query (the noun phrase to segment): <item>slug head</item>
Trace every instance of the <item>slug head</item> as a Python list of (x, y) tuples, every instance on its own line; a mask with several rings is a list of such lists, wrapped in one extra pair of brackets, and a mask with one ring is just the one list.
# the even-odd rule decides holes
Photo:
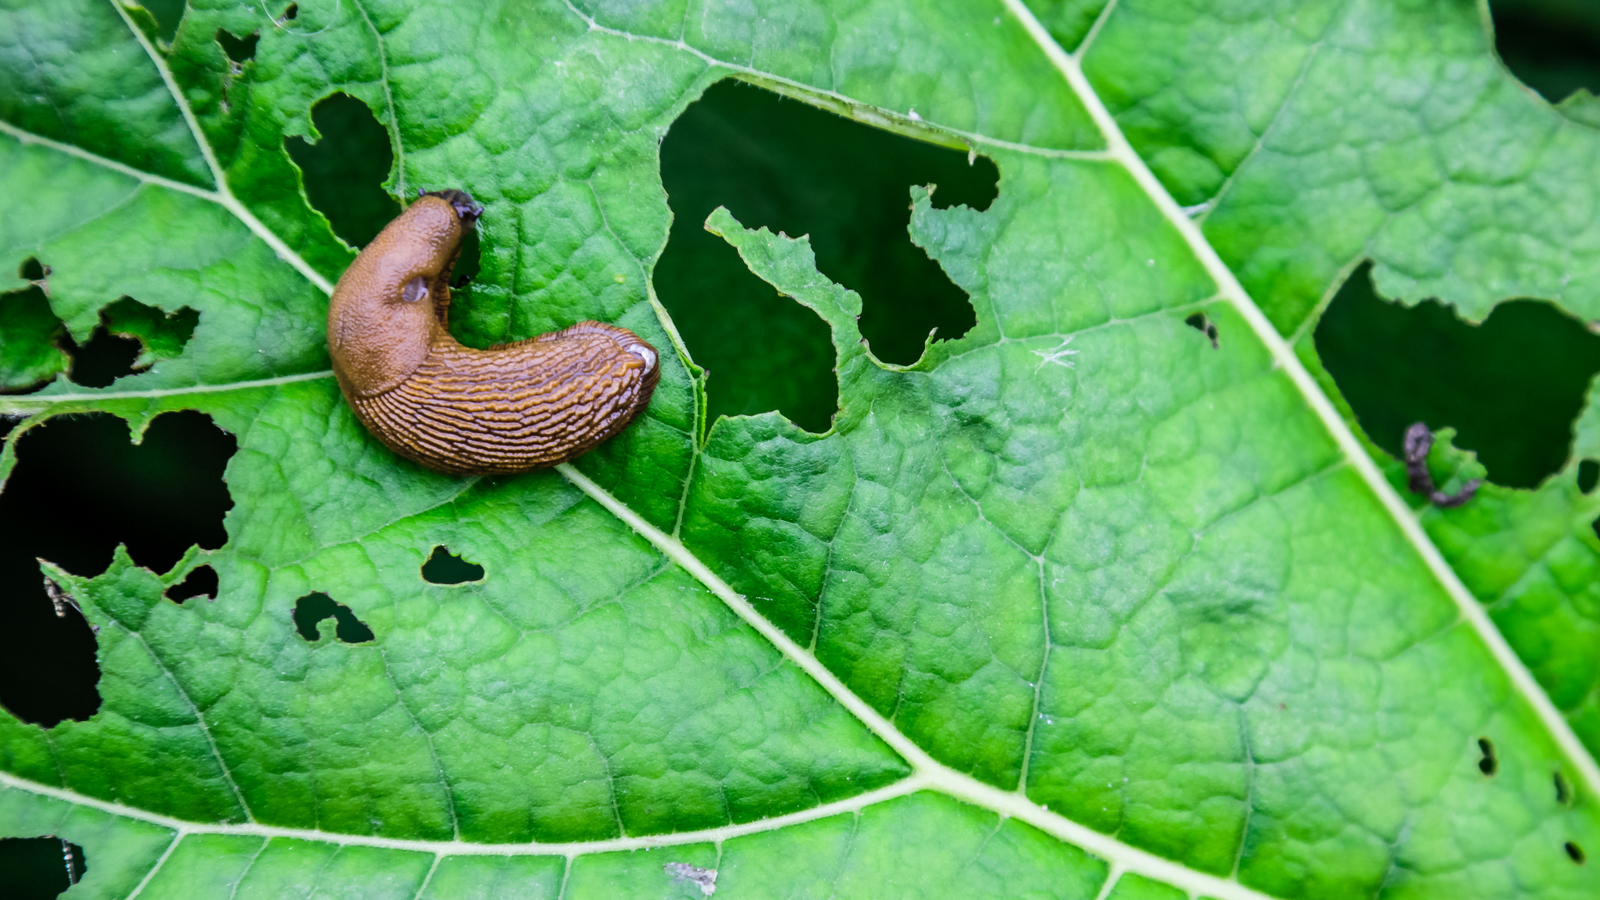
[(436, 332), (444, 333), (443, 312), (449, 300), (449, 276), (466, 229), (471, 227), (482, 211), (463, 191), (448, 191), (422, 195), (380, 233), (360, 254), (340, 279), (331, 298), (328, 321), (328, 339), (336, 375), (349, 394), (369, 398), (390, 390), (409, 378), (424, 361)]

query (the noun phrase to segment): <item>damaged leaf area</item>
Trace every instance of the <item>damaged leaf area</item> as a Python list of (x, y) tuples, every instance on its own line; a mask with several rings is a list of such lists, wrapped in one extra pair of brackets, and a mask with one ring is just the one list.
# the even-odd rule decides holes
[[(82, 864), (74, 897), (345, 895), (406, 898), (539, 897), (1572, 898), (1600, 895), (1600, 670), (1597, 395), (1587, 395), (1567, 464), (1532, 489), (1483, 482), (1458, 506), (1431, 505), (1486, 474), (1435, 422), (1408, 465), (1366, 434), (1312, 338), (1329, 298), (1369, 259), (1377, 292), (1410, 304), (1431, 296), (1478, 322), (1501, 300), (1535, 296), (1586, 319), (1597, 224), (1581, 215), (1600, 134), (1525, 91), (1497, 64), (1485, 25), (1462, 3), (1265, 3), (1240, 12), (1175, 0), (701, 4), (556, 0), (409, 5), (363, 0), (134, 6), (103, 0), (54, 0), (0, 9), (0, 273), (0, 362), (6, 526), (17, 533), (62, 520), (38, 479), (96, 463), (50, 449), (53, 423), (121, 422), (140, 446), (176, 419), (224, 434), (219, 527), (154, 550), (131, 524), (107, 557), (51, 550), (5, 574), (38, 589), (36, 613), (93, 645), (98, 703), (51, 717), (12, 702), (0, 711), (0, 839), (58, 836)], [(629, 328), (660, 350), (661, 381), (645, 414), (617, 439), (559, 469), (497, 477), (445, 477), (396, 457), (359, 426), (328, 369), (326, 295), (376, 222), (418, 190), (463, 189), (485, 207), (450, 317), (463, 343), (483, 347), (594, 319)], [(759, 164), (740, 173), (738, 198), (668, 197), (661, 142), (730, 79), (771, 117), (790, 105), (933, 146), (999, 178), (979, 203), (919, 182), (894, 184), (894, 246), (766, 228), (816, 198), (882, 197), (899, 165), (799, 167), (767, 206)], [(917, 305), (880, 271), (932, 273), (940, 311), (895, 334), (895, 312)], [(96, 334), (126, 336), (130, 362), (103, 381), (71, 377)], [(729, 371), (780, 380), (793, 359), (810, 373), (790, 392), (718, 389)], [(681, 137), (672, 152), (741, 137), (739, 117), (699, 108), (719, 129)], [(663, 258), (685, 273), (666, 302), (654, 292)], [(712, 239), (669, 249), (685, 223)]]

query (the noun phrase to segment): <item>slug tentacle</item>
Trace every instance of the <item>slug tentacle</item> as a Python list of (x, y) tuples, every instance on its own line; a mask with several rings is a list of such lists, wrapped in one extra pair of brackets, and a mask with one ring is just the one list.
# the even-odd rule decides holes
[(574, 458), (621, 431), (645, 408), (660, 377), (657, 350), (628, 330), (590, 320), (527, 340), (478, 350), (462, 346), (447, 332), (450, 275), (464, 234), (483, 212), (464, 191), (425, 193), (386, 228), (355, 260), (335, 288), (329, 311), (329, 342), (336, 375), (347, 401), (363, 424), (393, 451), (435, 470), (464, 474), (508, 473), (550, 466)]

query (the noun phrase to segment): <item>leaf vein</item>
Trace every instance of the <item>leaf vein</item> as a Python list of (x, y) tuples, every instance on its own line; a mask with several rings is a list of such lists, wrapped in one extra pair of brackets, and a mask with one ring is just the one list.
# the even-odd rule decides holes
[(1569, 724), (1491, 620), (1482, 604), (1465, 586), (1401, 498), (1296, 355), (1201, 232), (1198, 224), (1189, 218), (1143, 162), (1089, 84), (1078, 62), (1058, 47), (1022, 0), (999, 0), (1023, 22), (1087, 108), (1117, 158), (1176, 229), (1279, 366), (1283, 369), (1334, 440), (1464, 617), (1583, 780), (1587, 789), (1600, 795), (1600, 762), (1590, 755)]
[(408, 193), (406, 182), (405, 152), (398, 125), (398, 114), (391, 87), (391, 78), (385, 39), (370, 17), (362, 0), (350, 0), (373, 36), (380, 63), (380, 81), (383, 91), (388, 114), (388, 130), (393, 150), (397, 191), (403, 199)]
[(570, 464), (556, 466), (562, 475), (650, 542), (710, 590), (849, 712), (911, 765), (914, 774), (899, 784), (938, 790), (957, 799), (1023, 821), (1047, 833), (1110, 860), (1120, 860), (1130, 870), (1223, 900), (1264, 900), (1268, 896), (1231, 880), (1196, 871), (1046, 810), (1013, 790), (1004, 790), (938, 762), (846, 686), (838, 676), (757, 611), (680, 542), (660, 531)]

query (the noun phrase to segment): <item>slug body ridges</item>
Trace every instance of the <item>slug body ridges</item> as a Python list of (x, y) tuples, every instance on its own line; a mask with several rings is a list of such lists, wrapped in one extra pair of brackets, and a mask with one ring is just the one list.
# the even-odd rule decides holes
[(478, 350), (461, 345), (448, 332), (449, 279), (463, 236), (482, 212), (464, 192), (446, 191), (423, 195), (382, 231), (343, 274), (331, 298), (328, 322), (329, 345), (338, 382), (357, 418), (390, 449), (431, 469), (456, 474), (511, 473), (555, 465), (581, 455), (622, 430), (645, 408), (660, 377), (657, 350), (628, 330), (590, 320), (524, 341)]

